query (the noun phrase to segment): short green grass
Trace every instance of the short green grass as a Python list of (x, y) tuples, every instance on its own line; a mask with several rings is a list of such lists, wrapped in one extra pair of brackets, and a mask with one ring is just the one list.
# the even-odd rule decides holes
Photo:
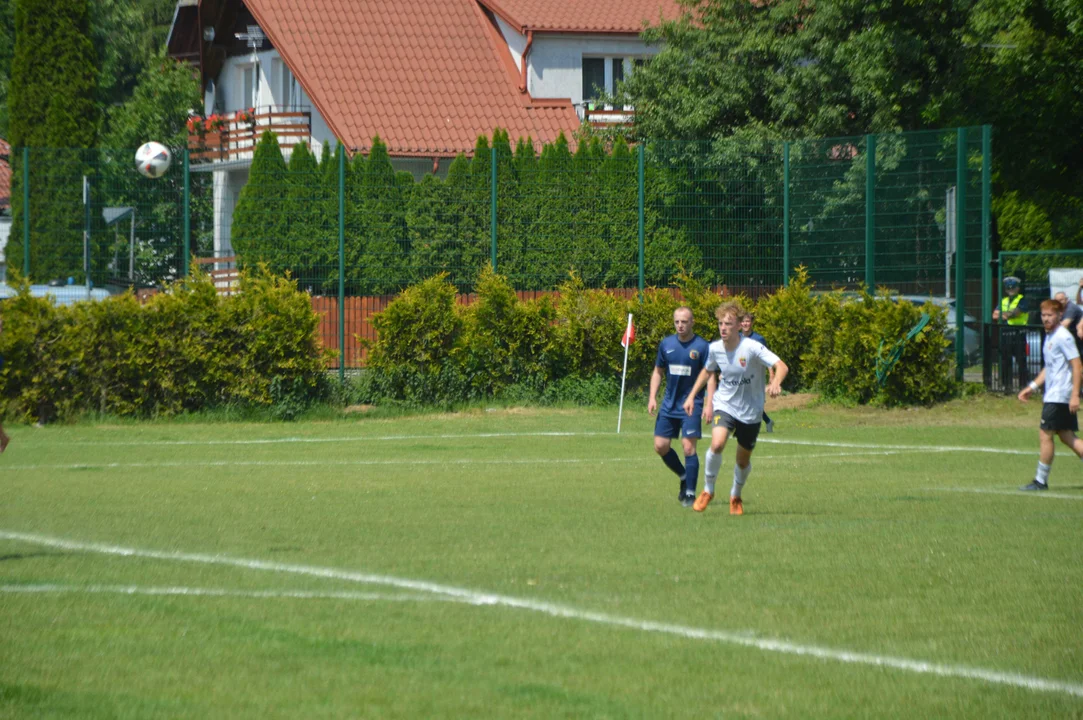
[[(760, 437), (742, 519), (729, 517), (725, 502), (734, 451), (727, 447), (718, 500), (702, 515), (678, 506), (675, 480), (650, 449), (653, 421), (638, 407), (626, 408), (622, 434), (615, 434), (615, 410), (478, 409), (449, 414), (294, 423), (98, 423), (46, 428), (9, 427), (14, 443), (0, 459), (0, 717), (886, 717), (1083, 717), (1083, 463), (1060, 453), (1047, 494), (1039, 497), (1013, 492), (1034, 475), (1038, 405), (978, 396), (932, 409), (884, 411), (823, 406), (775, 412), (778, 432)], [(1015, 449), (1019, 454), (939, 450), (946, 446)]]

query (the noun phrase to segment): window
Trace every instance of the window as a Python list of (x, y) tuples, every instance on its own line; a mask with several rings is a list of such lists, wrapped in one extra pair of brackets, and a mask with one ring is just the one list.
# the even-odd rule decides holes
[(245, 65), (241, 67), (243, 93), (239, 104), (241, 109), (245, 109), (249, 107), (255, 107), (258, 105), (259, 91), (259, 79), (258, 64)]
[(274, 84), (275, 102), (280, 108), (288, 110), (299, 101), (296, 84), (296, 80), (289, 68), (281, 59), (277, 58), (273, 60), (272, 71), (272, 80)]
[(622, 58), (616, 57), (612, 59), (612, 65), (613, 87), (615, 91), (617, 84), (624, 81), (624, 59)]
[(583, 60), (583, 90), (582, 97), (584, 101), (591, 100), (606, 92), (605, 73), (606, 58), (584, 58)]

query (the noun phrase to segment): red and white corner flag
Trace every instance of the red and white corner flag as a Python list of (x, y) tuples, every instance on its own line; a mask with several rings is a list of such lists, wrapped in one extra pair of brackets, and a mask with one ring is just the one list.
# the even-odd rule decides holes
[(635, 330), (633, 320), (633, 316), (630, 312), (628, 316), (627, 326), (621, 341), (621, 346), (625, 349), (622, 377), (620, 401), (618, 416), (617, 434), (620, 432), (626, 376), (629, 346), (634, 342), (635, 336)]
[(632, 314), (629, 314), (628, 319), (628, 323), (624, 335), (622, 336), (621, 345), (627, 350), (628, 346), (634, 342), (635, 338), (635, 331)]

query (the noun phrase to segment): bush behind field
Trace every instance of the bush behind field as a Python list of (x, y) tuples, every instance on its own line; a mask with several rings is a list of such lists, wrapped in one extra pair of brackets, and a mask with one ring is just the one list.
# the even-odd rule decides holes
[(317, 333), (318, 321), (308, 297), (290, 279), (272, 276), (263, 268), (242, 274), (240, 294), (220, 298), (207, 275), (195, 274), (141, 305), (130, 293), (93, 303), (56, 306), (48, 299), (31, 297), (24, 281), (17, 296), (2, 304), (4, 328), (0, 336), (0, 353), (6, 361), (0, 372), (0, 400), (7, 415), (30, 421), (69, 420), (84, 414), (147, 418), (233, 406), (271, 409), (275, 418), (293, 418), (326, 390), (325, 359)]
[[(635, 314), (636, 340), (629, 350), (627, 386), (633, 393), (648, 386), (658, 342), (672, 331), (672, 311), (682, 303), (693, 309), (697, 332), (709, 340), (718, 339), (714, 310), (723, 300), (690, 275), (679, 275), (675, 290), (647, 288), (641, 301), (587, 288), (574, 273), (558, 289), (557, 296), (520, 301), (507, 279), (485, 268), (478, 277), (478, 302), (465, 306), (455, 303), (456, 290), (444, 273), (406, 289), (374, 320), (378, 339), (371, 345), (366, 369), (348, 392), (356, 402), (377, 404), (390, 401), (415, 406), (447, 406), (490, 399), (533, 404), (603, 404), (617, 401), (624, 352), (619, 344), (629, 313)], [(785, 389), (818, 391), (827, 399), (856, 404), (874, 403), (888, 405), (929, 404), (959, 394), (945, 335), (946, 317), (942, 309), (929, 302), (922, 308), (862, 292), (857, 299), (837, 293), (815, 295), (804, 268), (798, 268), (792, 283), (756, 304), (757, 328), (790, 368)], [(899, 343), (901, 354), (880, 385), (875, 372)], [(909, 342), (901, 343), (924, 311), (931, 317), (928, 325)], [(726, 297), (749, 309), (754, 309), (746, 297)]]

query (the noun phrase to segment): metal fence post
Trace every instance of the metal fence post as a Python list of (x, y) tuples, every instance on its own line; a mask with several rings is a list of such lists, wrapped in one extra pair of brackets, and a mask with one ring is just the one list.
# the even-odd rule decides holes
[(339, 142), (338, 149), (339, 153), (338, 174), (338, 333), (338, 342), (340, 350), (339, 367), (339, 381), (344, 383), (346, 358), (345, 345), (345, 285), (344, 281), (345, 251), (345, 147)]
[(967, 172), (967, 128), (958, 128), (957, 133), (957, 166), (956, 189), (956, 251), (955, 255), (956, 271), (956, 335), (955, 339), (956, 351), (956, 380), (962, 381), (964, 374), (964, 367), (966, 359), (964, 341), (965, 321), (966, 242)]
[(31, 217), (30, 206), (30, 162), (29, 147), (23, 147), (23, 235), (24, 247), (23, 270), (24, 278), (29, 279), (30, 275), (30, 221)]
[(982, 130), (982, 250), (981, 262), (982, 306), (981, 311), (978, 315), (983, 341), (985, 337), (985, 327), (988, 315), (992, 306), (991, 265), (990, 245), (991, 223), (991, 125), (983, 125)]
[(191, 257), (191, 224), (190, 201), (190, 175), (189, 152), (186, 147), (183, 151), (183, 245), (183, 260), (182, 277), (187, 277), (190, 271)]
[(642, 140), (638, 146), (638, 168), (637, 172), (638, 178), (638, 293), (639, 301), (642, 302), (645, 285), (645, 152), (644, 143)]
[(490, 204), (490, 224), (491, 246), (491, 266), (494, 273), (497, 269), (497, 167), (497, 150), (494, 142), (494, 146), (490, 149), (490, 162), (491, 168), (490, 177), (491, 181)]
[(786, 141), (783, 145), (783, 287), (789, 287), (790, 257), (790, 142)]
[(875, 292), (875, 173), (876, 135), (866, 135), (866, 187), (865, 258), (865, 282), (870, 292)]

